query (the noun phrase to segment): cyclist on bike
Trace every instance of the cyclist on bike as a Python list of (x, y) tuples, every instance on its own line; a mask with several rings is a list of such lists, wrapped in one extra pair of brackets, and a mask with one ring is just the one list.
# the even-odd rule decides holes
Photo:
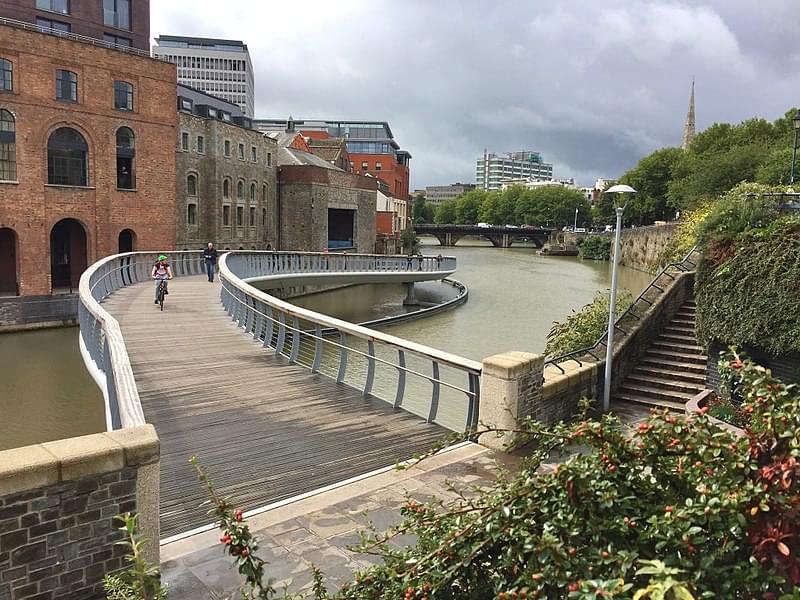
[(162, 281), (164, 282), (165, 290), (165, 294), (169, 292), (166, 289), (167, 284), (166, 280), (172, 279), (173, 275), (171, 267), (168, 262), (167, 256), (162, 254), (158, 256), (157, 260), (153, 266), (151, 273), (151, 277), (155, 280), (155, 299), (154, 303), (158, 305), (159, 299), (159, 288)]

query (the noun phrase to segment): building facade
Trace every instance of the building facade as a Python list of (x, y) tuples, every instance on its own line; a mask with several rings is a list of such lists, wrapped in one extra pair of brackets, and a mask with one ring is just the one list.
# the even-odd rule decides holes
[(553, 164), (544, 162), (540, 153), (531, 151), (522, 151), (507, 153), (491, 153), (485, 151), (483, 157), (478, 159), (476, 165), (476, 186), (486, 190), (500, 190), (504, 181), (525, 179), (530, 180), (552, 180)]
[(346, 141), (352, 172), (362, 175), (372, 175), (382, 180), (388, 187), (388, 193), (397, 198), (407, 200), (409, 195), (410, 169), (411, 153), (400, 149), (387, 122), (368, 121), (294, 120), (290, 116), (290, 120), (276, 119), (255, 120), (257, 128), (264, 131), (278, 131), (295, 130), (307, 137), (314, 139), (340, 138)]
[(360, 253), (371, 253), (375, 251), (376, 235), (376, 196), (377, 184), (375, 179), (341, 171), (334, 168), (312, 165), (286, 164), (279, 168), (279, 201), (280, 249), (297, 251), (354, 250)]
[(44, 28), (102, 40), (109, 44), (149, 51), (150, 23), (150, 0), (0, 0), (0, 17), (22, 21)]
[(427, 186), (423, 192), (427, 202), (437, 205), (445, 201), (454, 199), (462, 194), (476, 189), (476, 184), (470, 184), (456, 183), (445, 186)]
[(0, 221), (0, 289), (4, 294), (30, 296), (77, 290), (79, 277), (88, 265), (102, 257), (124, 251), (172, 249), (175, 243), (175, 155), (173, 143), (177, 123), (174, 66), (134, 51), (124, 52), (80, 41), (63, 32), (46, 33), (0, 23)]
[(156, 38), (156, 45), (152, 47), (153, 56), (172, 62), (177, 66), (178, 83), (194, 88), (239, 106), (245, 116), (253, 118), (255, 106), (254, 93), (254, 76), (252, 64), (247, 46), (242, 41), (163, 35)]
[(176, 173), (176, 244), (180, 249), (199, 249), (211, 241), (220, 249), (276, 249), (278, 241), (277, 226), (277, 144), (274, 140), (251, 128), (251, 119), (236, 114), (239, 110), (237, 106), (183, 86), (178, 86), (179, 121), (175, 151)]

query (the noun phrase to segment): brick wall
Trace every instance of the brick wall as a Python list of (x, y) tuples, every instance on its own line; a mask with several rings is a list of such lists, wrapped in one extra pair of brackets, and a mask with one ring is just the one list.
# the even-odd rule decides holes
[[(177, 134), (176, 147), (176, 242), (178, 249), (199, 249), (211, 241), (219, 249), (277, 249), (277, 142), (259, 132), (216, 120), (180, 112), (180, 121)], [(197, 196), (188, 196), (187, 179), (190, 174), (197, 176)], [(197, 205), (197, 220), (195, 226), (188, 223), (188, 204)], [(236, 209), (239, 205), (244, 208), (244, 224), (240, 228), (236, 221)], [(223, 224), (223, 208), (226, 204), (230, 209), (230, 221), (228, 225)], [(181, 136), (184, 132), (189, 135), (189, 150), (182, 149)], [(249, 226), (249, 209), (256, 208), (255, 226)], [(237, 197), (237, 183), (242, 181), (244, 193), (242, 200)], [(229, 198), (224, 198), (223, 189), (225, 179), (229, 182)], [(255, 202), (250, 201), (250, 188), (253, 183), (256, 187)], [(238, 144), (244, 144), (245, 160), (239, 158)], [(203, 153), (198, 152), (198, 135), (203, 137)], [(251, 161), (251, 150), (256, 147), (256, 162)], [(229, 142), (230, 156), (225, 155), (225, 141)]]
[(67, 597), (73, 600), (103, 598), (102, 581), (104, 574), (123, 568), (125, 548), (116, 544), (123, 537), (114, 516), (128, 511), (138, 513), (141, 533), (152, 541), (145, 547), (147, 560), (158, 565), (158, 516), (159, 444), (154, 427), (148, 426), (57, 441), (0, 452), (0, 598), (12, 600), (53, 600)]
[[(89, 264), (119, 250), (119, 234), (126, 229), (134, 231), (136, 250), (173, 249), (175, 240), (175, 160), (174, 143), (177, 118), (175, 109), (176, 87), (175, 65), (40, 33), (0, 25), (0, 56), (12, 62), (14, 73), (14, 91), (0, 94), (0, 109), (11, 111), (16, 123), (17, 180), (0, 182), (0, 228), (9, 228), (16, 233), (16, 273), (20, 294), (25, 296), (49, 294), (51, 290), (51, 258), (50, 237), (53, 227), (62, 219), (74, 219), (86, 234), (85, 262)], [(47, 145), (50, 135), (60, 127), (72, 128), (83, 136), (88, 147), (88, 184), (85, 188), (48, 185)], [(116, 131), (123, 126), (131, 129), (135, 136), (135, 190), (117, 190)], [(55, 100), (55, 78), (58, 68), (76, 72), (78, 79), (78, 103)], [(133, 111), (115, 110), (113, 100), (114, 82), (118, 79), (133, 83)]]

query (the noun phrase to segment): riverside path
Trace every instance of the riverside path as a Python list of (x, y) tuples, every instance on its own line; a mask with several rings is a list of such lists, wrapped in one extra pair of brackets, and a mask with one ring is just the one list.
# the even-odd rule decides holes
[(188, 461), (193, 454), (209, 469), (220, 493), (245, 510), (261, 507), (378, 469), (428, 449), (448, 433), (446, 429), (320, 374), (292, 364), (246, 334), (231, 320), (220, 302), (220, 285), (208, 282), (204, 276), (186, 276), (173, 279), (163, 313), (153, 303), (153, 285), (149, 281), (120, 288), (103, 301), (103, 306), (120, 324), (146, 421), (154, 425), (161, 440), (161, 538), (165, 539), (212, 522), (204, 506), (205, 494)]

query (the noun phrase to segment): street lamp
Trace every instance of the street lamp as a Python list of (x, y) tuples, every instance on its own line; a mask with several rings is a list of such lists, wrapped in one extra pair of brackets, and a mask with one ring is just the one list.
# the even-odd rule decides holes
[(576, 206), (575, 210), (575, 214), (573, 231), (574, 233), (577, 229), (577, 225), (578, 211), (579, 210), (577, 206)]
[[(607, 347), (605, 369), (603, 403), (603, 412), (608, 412), (610, 407), (611, 375), (612, 371), (613, 343), (615, 328), (615, 315), (617, 284), (617, 276), (623, 213), (627, 204), (627, 200), (622, 204), (615, 202), (616, 224), (612, 271), (611, 291), (607, 339)], [(608, 194), (632, 194), (637, 192), (630, 186), (618, 183), (604, 192)]]
[(800, 109), (795, 114), (792, 120), (793, 122), (795, 132), (793, 148), (792, 161), (790, 175), (790, 179), (789, 183), (793, 184), (795, 180), (796, 159), (798, 144), (798, 134), (800, 131)]

